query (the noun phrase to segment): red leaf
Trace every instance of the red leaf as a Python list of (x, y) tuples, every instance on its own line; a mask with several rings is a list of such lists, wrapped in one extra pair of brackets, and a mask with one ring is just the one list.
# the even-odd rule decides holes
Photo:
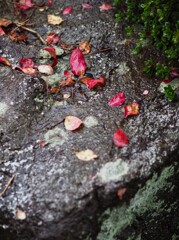
[(126, 146), (129, 142), (129, 140), (125, 133), (120, 129), (117, 129), (113, 136), (113, 140), (116, 146), (121, 147), (122, 147)]
[(65, 70), (64, 72), (64, 76), (68, 78), (71, 77), (75, 76), (74, 75), (72, 72)]
[(67, 7), (63, 10), (62, 14), (65, 15), (66, 15), (70, 14), (73, 10), (74, 9), (70, 6), (68, 7)]
[(4, 57), (0, 57), (0, 63), (1, 63), (7, 66), (11, 66), (11, 65), (8, 60)]
[(129, 104), (124, 107), (124, 114), (127, 119), (128, 116), (137, 115), (139, 112), (139, 103), (135, 102), (134, 102), (130, 104)]
[(47, 7), (48, 6), (54, 5), (53, 4), (52, 0), (48, 0), (46, 3)]
[(64, 124), (66, 129), (72, 131), (76, 130), (77, 129), (81, 126), (83, 122), (78, 118), (74, 116), (67, 116), (65, 119)]
[(123, 189), (119, 189), (117, 192), (117, 196), (118, 196), (121, 201), (123, 197), (123, 196), (127, 189), (125, 188), (121, 188)]
[(82, 7), (85, 8), (92, 9), (94, 7), (92, 5), (88, 4), (84, 4), (86, 3), (82, 4)]
[(1, 27), (0, 28), (0, 36), (4, 35), (5, 33)]
[(19, 3), (20, 4), (17, 4), (18, 7), (23, 10), (26, 10), (34, 6), (35, 4), (32, 3), (32, 0), (20, 0)]
[(23, 68), (34, 68), (34, 64), (35, 65), (33, 61), (31, 59), (27, 58), (23, 58), (19, 60), (20, 66)]
[(54, 59), (53, 63), (51, 65), (52, 67), (56, 66), (58, 62), (56, 54), (56, 50), (52, 47), (47, 47), (43, 49), (47, 51), (48, 51)]
[(81, 76), (84, 75), (84, 74), (86, 70), (86, 66), (87, 68), (84, 56), (82, 52), (79, 48), (77, 48), (73, 50), (70, 58), (70, 66), (75, 75)]
[(109, 100), (108, 105), (113, 106), (120, 106), (124, 103), (126, 99), (125, 94), (121, 92), (121, 93), (116, 94), (116, 95)]
[(101, 11), (105, 10), (109, 10), (113, 8), (110, 4), (103, 3), (100, 7), (99, 7)]
[(104, 78), (100, 78), (96, 79), (91, 79), (87, 80), (87, 85), (89, 89), (92, 89), (97, 86), (100, 87), (102, 87), (103, 86), (105, 82)]
[(51, 33), (47, 35), (46, 40), (47, 44), (56, 44), (59, 40), (59, 36), (58, 35), (54, 33)]

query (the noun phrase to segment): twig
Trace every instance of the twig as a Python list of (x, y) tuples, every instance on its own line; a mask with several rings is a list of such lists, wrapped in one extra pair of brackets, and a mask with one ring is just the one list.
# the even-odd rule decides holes
[(103, 48), (105, 49), (100, 49), (94, 52), (89, 53), (91, 54), (97, 54), (101, 52), (111, 51), (113, 49), (109, 48)]
[(30, 28), (24, 27), (26, 26), (20, 26), (22, 25), (17, 23), (17, 26), (21, 28), (22, 29), (23, 29), (36, 35), (43, 44), (46, 45), (46, 42), (45, 41), (38, 32)]
[(11, 184), (15, 176), (13, 175), (8, 181), (6, 185), (5, 186), (5, 187), (1, 193), (0, 191), (0, 197), (2, 197), (7, 190)]

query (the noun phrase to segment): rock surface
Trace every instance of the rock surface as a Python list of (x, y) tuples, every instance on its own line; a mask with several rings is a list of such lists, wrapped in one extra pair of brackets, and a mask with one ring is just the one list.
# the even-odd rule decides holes
[[(91, 54), (85, 56), (88, 67), (87, 73), (91, 76), (97, 77), (104, 76), (106, 80), (104, 88), (93, 91), (88, 90), (85, 85), (77, 83), (74, 90), (70, 88), (66, 91), (73, 96), (65, 101), (62, 96), (46, 94), (44, 81), (41, 76), (34, 77), (0, 65), (0, 189), (3, 190), (10, 177), (14, 176), (14, 180), (7, 190), (0, 199), (0, 232), (3, 240), (39, 240), (43, 239), (50, 240), (83, 240), (152, 239), (164, 239), (151, 236), (147, 237), (139, 231), (133, 232), (127, 219), (138, 221), (137, 217), (132, 218), (131, 209), (135, 209), (135, 199), (139, 198), (144, 203), (149, 184), (143, 187), (148, 178), (153, 183), (159, 182), (163, 173), (158, 175), (168, 165), (168, 174), (165, 178), (165, 182), (173, 176), (178, 176), (174, 162), (179, 158), (179, 125), (178, 102), (169, 103), (157, 89), (160, 83), (158, 79), (150, 79), (143, 75), (141, 70), (143, 59), (132, 55), (129, 46), (122, 37), (122, 31), (118, 24), (114, 24), (114, 10), (99, 12), (99, 6), (103, 1), (89, 1), (95, 7), (91, 9), (81, 9), (82, 1), (57, 1), (44, 12), (36, 11), (31, 21), (35, 23), (35, 29), (45, 38), (47, 34), (51, 32), (62, 33), (62, 40), (69, 44), (77, 44), (83, 40), (89, 40), (92, 48)], [(34, 35), (27, 33), (29, 41), (25, 43), (17, 43), (10, 41), (6, 35), (0, 37), (0, 45), (1, 55), (6, 57), (13, 64), (18, 64), (18, 60), (23, 57), (31, 58), (38, 64), (39, 51), (44, 48)], [(109, 107), (108, 100), (119, 92), (125, 92), (127, 104), (135, 100), (140, 102), (140, 114), (134, 117), (124, 119), (123, 107)], [(72, 14), (63, 17), (64, 21), (60, 26), (54, 26), (47, 23), (47, 14), (57, 14), (62, 16), (61, 10), (68, 5), (73, 5), (74, 9)], [(129, 145), (121, 149), (117, 148), (113, 143), (112, 136), (117, 127), (125, 131), (130, 141)], [(63, 119), (69, 115), (79, 117), (84, 123), (83, 127), (77, 131), (71, 132), (65, 129)], [(76, 157), (75, 152), (91, 148), (98, 156), (97, 160), (86, 162), (81, 161)], [(114, 223), (114, 228), (118, 229), (114, 235), (107, 228), (109, 221), (115, 211), (123, 218), (122, 228)], [(59, 62), (55, 70), (58, 77), (62, 75), (64, 70), (69, 69), (69, 54), (59, 57)], [(171, 237), (177, 235), (175, 223), (167, 234)], [(117, 190), (127, 188), (124, 197), (118, 198)], [(18, 209), (25, 213), (25, 220), (19, 220), (17, 214)], [(173, 195), (171, 213), (176, 207), (176, 195)], [(107, 208), (117, 205), (121, 205), (117, 209), (109, 210), (100, 217)], [(129, 234), (120, 235), (123, 230), (129, 230)], [(150, 91), (147, 96), (143, 95), (144, 90)], [(141, 222), (147, 226), (147, 220)], [(125, 220), (124, 214), (129, 211)], [(164, 193), (160, 198), (165, 198)], [(171, 184), (177, 185), (177, 181)], [(100, 232), (101, 221), (102, 227)]]

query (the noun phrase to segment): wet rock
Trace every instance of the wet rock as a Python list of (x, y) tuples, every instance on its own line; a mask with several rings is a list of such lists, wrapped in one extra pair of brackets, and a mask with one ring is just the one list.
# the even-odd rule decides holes
[[(132, 231), (136, 221), (144, 225), (143, 230), (147, 228), (147, 222), (152, 221), (150, 229), (151, 235), (149, 239), (153, 240), (153, 234), (158, 231), (152, 229), (155, 218), (162, 227), (167, 223), (159, 220), (160, 211), (156, 219), (145, 207), (145, 201), (149, 201), (152, 195), (156, 196), (159, 190), (151, 191), (153, 186), (163, 191), (162, 186), (168, 189), (166, 182), (177, 174), (173, 163), (178, 157), (179, 138), (178, 129), (178, 102), (168, 102), (162, 94), (158, 92), (159, 81), (155, 79), (149, 79), (141, 73), (142, 59), (134, 57), (126, 44), (118, 44), (121, 40), (121, 33), (113, 18), (114, 11), (99, 12), (99, 1), (90, 1), (94, 6), (94, 10), (80, 8), (82, 1), (75, 1), (73, 14), (64, 17), (63, 23), (59, 26), (47, 25), (47, 14), (56, 12), (68, 5), (72, 5), (71, 1), (55, 1), (53, 6), (46, 11), (37, 13), (32, 17), (32, 21), (36, 22), (36, 28), (45, 39), (47, 33), (55, 31), (62, 34), (62, 40), (69, 44), (77, 44), (83, 40), (90, 40), (92, 54), (86, 55), (89, 75), (96, 77), (104, 76), (106, 80), (104, 88), (91, 91), (84, 85), (77, 81), (74, 89), (67, 90), (71, 97), (63, 101), (55, 101), (61, 99), (61, 93), (56, 95), (44, 93), (45, 87), (44, 81), (37, 77), (33, 77), (7, 67), (0, 67), (0, 121), (0, 193), (3, 189), (12, 175), (15, 179), (0, 198), (0, 232), (4, 240), (18, 239), (25, 240), (49, 240), (56, 239), (65, 240), (128, 239), (146, 238), (146, 232)], [(24, 57), (34, 58), (38, 65), (39, 52), (42, 47), (37, 39), (32, 43), (13, 43), (4, 36), (0, 40), (3, 53), (14, 65), (18, 63), (19, 58)], [(108, 104), (108, 100), (118, 92), (124, 92), (126, 96), (126, 104), (135, 100), (140, 103), (140, 112), (137, 116), (125, 119), (122, 107), (111, 108)], [(62, 55), (58, 58), (59, 62), (54, 75), (46, 77), (45, 81), (52, 86), (59, 81), (64, 71), (69, 69), (69, 56)], [(113, 143), (112, 136), (117, 127), (123, 129), (129, 137), (130, 144), (121, 149), (117, 148)], [(84, 126), (74, 133), (64, 129), (64, 118), (69, 115), (78, 117), (84, 122)], [(74, 153), (86, 149), (91, 149), (99, 157), (95, 160), (87, 162), (80, 161)], [(124, 188), (128, 189), (120, 201), (117, 195), (117, 191)], [(22, 211), (25, 215), (24, 219), (17, 219), (17, 211)], [(172, 213), (175, 208), (176, 196), (172, 195)], [(169, 236), (176, 235), (175, 228), (176, 224), (173, 224)], [(160, 180), (166, 170), (169, 174), (165, 178), (164, 185)], [(113, 216), (122, 220), (119, 224), (110, 220)], [(159, 196), (161, 205), (165, 198), (166, 192)], [(145, 97), (143, 93), (147, 89), (150, 93)], [(174, 182), (169, 186), (174, 188), (178, 184)], [(111, 233), (114, 225), (115, 234)], [(108, 48), (111, 51), (100, 51)], [(36, 38), (28, 32), (30, 37)], [(149, 190), (150, 196), (146, 198)]]

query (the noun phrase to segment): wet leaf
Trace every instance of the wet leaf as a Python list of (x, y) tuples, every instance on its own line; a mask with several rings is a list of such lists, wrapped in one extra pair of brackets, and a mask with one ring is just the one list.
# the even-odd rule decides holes
[(90, 79), (87, 81), (87, 85), (89, 89), (93, 89), (95, 87), (103, 87), (104, 83), (105, 83), (105, 79), (103, 78), (100, 78), (96, 79)]
[(53, 15), (48, 15), (48, 23), (49, 23), (53, 25), (58, 25), (62, 23), (63, 21), (63, 19), (61, 17)]
[(94, 7), (92, 5), (84, 3), (85, 4), (82, 4), (83, 9), (84, 8), (91, 9)]
[(127, 189), (126, 188), (122, 188), (117, 191), (117, 195), (121, 201), (123, 197), (123, 196)]
[(16, 218), (19, 220), (25, 220), (26, 218), (26, 213), (23, 211), (19, 209), (16, 211)]
[(81, 76), (84, 75), (85, 72), (87, 67), (86, 64), (84, 56), (82, 52), (79, 48), (77, 48), (73, 50), (70, 58), (70, 66), (75, 75)]
[(4, 18), (1, 18), (0, 21), (0, 27), (8, 27), (11, 23), (12, 25), (12, 21), (8, 19)]
[(54, 59), (53, 64), (52, 62), (51, 66), (54, 67), (56, 66), (58, 62), (56, 54), (56, 50), (52, 47), (47, 47), (43, 49), (47, 51), (48, 51)]
[(98, 157), (92, 150), (88, 149), (87, 150), (83, 150), (75, 153), (78, 159), (84, 161), (90, 161)]
[(38, 71), (41, 73), (48, 75), (52, 75), (53, 73), (53, 68), (49, 65), (39, 65), (38, 67)]
[(33, 61), (31, 59), (27, 58), (23, 58), (19, 59), (20, 66), (23, 68), (34, 68), (34, 64), (35, 65)]
[(1, 57), (0, 55), (0, 63), (1, 63), (7, 66), (11, 66), (10, 62), (4, 57)]
[(52, 33), (51, 33), (47, 35), (46, 40), (47, 44), (54, 44), (58, 43), (59, 39), (59, 38), (58, 34)]
[(103, 3), (100, 7), (99, 7), (101, 11), (105, 10), (109, 10), (113, 8), (110, 4)]
[(87, 54), (91, 51), (89, 43), (87, 41), (83, 41), (79, 43), (79, 49), (81, 50), (83, 54)]
[(120, 106), (124, 103), (126, 99), (125, 94), (121, 92), (121, 93), (116, 94), (116, 95), (109, 100), (108, 105), (113, 106)]
[(22, 10), (26, 10), (34, 6), (36, 4), (33, 4), (31, 0), (20, 0), (18, 4), (16, 5)]
[(0, 28), (0, 36), (4, 35), (5, 33), (1, 27)]
[(130, 104), (129, 104), (124, 107), (124, 114), (126, 118), (129, 116), (137, 115), (139, 112), (139, 103), (138, 102), (134, 102)]
[(113, 136), (113, 140), (116, 146), (121, 147), (122, 147), (126, 146), (129, 142), (128, 138), (124, 132), (120, 129), (117, 129)]
[(66, 130), (74, 131), (75, 130), (79, 128), (80, 128), (83, 123), (80, 119), (74, 116), (67, 116), (65, 119), (64, 123)]
[(62, 13), (63, 15), (67, 15), (71, 13), (73, 10), (74, 9), (70, 6), (65, 8), (64, 9)]

